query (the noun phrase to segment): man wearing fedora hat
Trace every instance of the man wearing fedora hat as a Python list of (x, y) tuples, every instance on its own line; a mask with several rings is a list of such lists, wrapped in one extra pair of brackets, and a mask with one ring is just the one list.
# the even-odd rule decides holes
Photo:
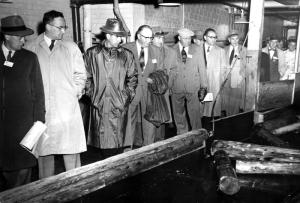
[(196, 30), (194, 33), (196, 34), (192, 37), (193, 43), (199, 46), (203, 46), (203, 34), (201, 30)]
[(239, 44), (240, 36), (239, 32), (233, 29), (228, 36), (228, 40), (230, 44), (224, 48), (225, 52), (226, 59), (228, 60), (227, 62), (230, 68), (228, 73), (226, 74), (228, 78), (225, 85), (222, 91), (222, 110), (226, 111), (226, 116), (234, 115), (244, 110), (245, 100), (245, 84), (246, 62), (246, 55), (247, 53), (246, 48)]
[(80, 153), (86, 151), (86, 142), (84, 128), (78, 100), (83, 93), (86, 79), (86, 72), (82, 55), (78, 47), (74, 42), (63, 40), (63, 36), (67, 28), (64, 16), (61, 12), (53, 10), (44, 14), (43, 21), (45, 28), (45, 32), (41, 34), (34, 40), (25, 45), (26, 47), (36, 53), (40, 62), (43, 79), (45, 93), (46, 121), (47, 128), (45, 132), (48, 136), (42, 136), (39, 140), (37, 147), (39, 168), (39, 177), (43, 178), (54, 175), (54, 156), (59, 154), (63, 156), (65, 169), (68, 170), (81, 166)]
[(36, 160), (34, 156), (19, 145), (20, 142), (33, 125), (35, 121), (45, 122), (44, 92), (40, 67), (38, 60), (36, 55), (30, 51), (23, 49), (24, 41), (25, 36), (33, 34), (33, 30), (26, 27), (22, 18), (17, 15), (5, 17), (1, 19), (1, 34), (4, 40), (0, 44), (0, 90), (0, 107), (1, 111), (0, 120), (0, 173), (5, 178), (6, 189), (29, 183), (31, 180), (31, 168), (36, 166)]
[(127, 114), (129, 104), (132, 100), (135, 94), (135, 90), (137, 85), (137, 69), (134, 60), (133, 54), (127, 49), (120, 47), (120, 45), (122, 38), (127, 36), (127, 34), (123, 27), (122, 23), (118, 19), (109, 18), (104, 26), (100, 28), (105, 35), (105, 40), (98, 45), (90, 48), (86, 51), (84, 58), (87, 71), (86, 93), (91, 99), (91, 118), (88, 133), (88, 137), (87, 144), (100, 149), (101, 158), (106, 158), (123, 152), (126, 121), (125, 117)]

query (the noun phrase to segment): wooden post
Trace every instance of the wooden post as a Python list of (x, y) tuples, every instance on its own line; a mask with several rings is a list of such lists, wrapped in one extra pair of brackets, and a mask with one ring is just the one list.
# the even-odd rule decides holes
[(263, 28), (264, 12), (264, 0), (258, 1), (251, 0), (250, 10), (249, 29), (248, 37), (247, 58), (247, 62), (246, 66), (247, 70), (246, 93), (246, 106), (245, 111), (256, 110), (256, 103), (258, 92), (258, 87), (260, 62), (261, 47), (262, 39)]
[(105, 187), (118, 181), (137, 174), (151, 169), (198, 150), (205, 147), (204, 142), (208, 137), (208, 132), (204, 129), (199, 129), (158, 142), (144, 147), (111, 157), (107, 159), (62, 173), (58, 175), (47, 178), (0, 193), (0, 202), (18, 202), (27, 203), (64, 202), (78, 198)]
[(212, 144), (211, 151), (212, 155), (219, 150), (224, 150), (230, 156), (228, 157), (241, 160), (256, 161), (266, 161), (281, 162), (296, 163), (300, 163), (300, 150), (285, 148), (261, 145), (231, 141), (215, 140)]
[(238, 180), (235, 171), (232, 166), (229, 158), (226, 152), (222, 150), (220, 150), (215, 152), (214, 157), (215, 165), (219, 180), (219, 189), (226, 194), (231, 195), (236, 194), (239, 190), (240, 188)]
[(237, 173), (248, 174), (276, 174), (295, 175), (300, 175), (300, 163), (290, 163), (280, 162), (282, 163), (265, 161), (260, 162), (254, 161), (245, 161), (237, 160), (236, 163), (236, 171)]

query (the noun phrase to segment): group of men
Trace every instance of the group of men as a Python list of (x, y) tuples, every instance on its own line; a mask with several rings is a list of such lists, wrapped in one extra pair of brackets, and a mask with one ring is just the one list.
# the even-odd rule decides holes
[[(224, 48), (217, 46), (217, 32), (210, 27), (203, 33), (185, 28), (178, 30), (178, 41), (172, 48), (164, 44), (164, 38), (167, 33), (156, 27), (145, 25), (140, 26), (136, 33), (135, 42), (121, 43), (128, 34), (118, 19), (108, 18), (106, 24), (100, 28), (106, 37), (99, 45), (89, 48), (83, 55), (75, 43), (62, 39), (67, 28), (63, 13), (56, 11), (50, 11), (44, 14), (43, 21), (46, 30), (35, 39), (25, 44), (26, 50), (22, 48), (25, 42), (23, 37), (33, 34), (32, 30), (26, 27), (20, 16), (11, 16), (1, 19), (1, 33), (3, 37), (0, 52), (1, 120), (0, 151), (0, 175), (5, 181), (5, 188), (11, 188), (30, 182), (31, 170), (35, 165), (35, 158), (28, 152), (20, 147), (19, 143), (35, 121), (45, 122), (47, 128), (37, 144), (39, 179), (54, 175), (54, 155), (63, 155), (65, 169), (69, 170), (81, 166), (80, 153), (87, 150), (87, 145), (95, 147), (104, 158), (164, 139), (165, 125), (175, 123), (178, 135), (187, 132), (191, 129), (208, 128), (211, 120), (224, 114), (231, 115), (244, 110), (246, 64), (246, 49), (239, 44), (240, 37), (238, 32), (234, 31), (228, 37), (230, 45)], [(154, 98), (166, 104), (168, 119), (158, 124), (144, 115), (149, 113), (149, 104)], [(84, 93), (90, 98), (90, 114), (86, 140), (82, 118), (78, 101)], [(208, 92), (211, 98), (203, 97), (203, 90)], [(152, 91), (156, 88), (163, 91)]]

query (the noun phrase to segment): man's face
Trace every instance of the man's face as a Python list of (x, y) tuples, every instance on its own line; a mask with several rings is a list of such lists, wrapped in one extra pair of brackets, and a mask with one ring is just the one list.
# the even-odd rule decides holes
[(279, 40), (270, 40), (269, 42), (269, 46), (271, 49), (275, 49), (277, 45), (278, 41)]
[(154, 36), (154, 38), (152, 42), (153, 44), (154, 45), (158, 47), (162, 47), (164, 44), (164, 36), (158, 35), (156, 36)]
[(207, 44), (211, 46), (215, 45), (217, 37), (216, 33), (213, 31), (209, 31), (204, 37), (205, 40)]
[(233, 35), (229, 37), (229, 43), (233, 46), (235, 47), (238, 46), (239, 38), (239, 36), (237, 35)]
[(65, 32), (67, 28), (66, 24), (65, 19), (61, 17), (56, 17), (58, 18), (54, 18), (53, 21), (46, 25), (46, 33), (51, 39), (56, 40), (60, 40), (62, 39)]
[(195, 38), (194, 40), (193, 38), (193, 42), (198, 45), (201, 45), (202, 42), (203, 41), (197, 38)]
[(145, 28), (139, 33), (137, 37), (138, 37), (138, 41), (141, 46), (144, 47), (148, 47), (151, 42), (153, 39), (153, 34), (152, 30), (146, 27), (147, 28)]
[(296, 43), (294, 42), (289, 42), (288, 47), (289, 51), (295, 51), (296, 47)]
[(191, 42), (191, 36), (182, 36), (178, 35), (180, 36), (178, 37), (180, 42), (183, 47), (187, 47), (190, 46)]
[(25, 38), (21, 36), (5, 35), (4, 34), (5, 40), (5, 46), (10, 50), (14, 50), (14, 51), (22, 49), (23, 46), (25, 41), (24, 39)]
[(115, 34), (106, 34), (107, 41), (109, 46), (112, 47), (118, 47), (122, 40), (122, 37), (114, 35)]

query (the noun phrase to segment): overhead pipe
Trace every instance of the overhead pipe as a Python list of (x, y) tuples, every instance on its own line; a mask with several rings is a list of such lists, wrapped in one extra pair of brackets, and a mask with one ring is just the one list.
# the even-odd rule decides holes
[(80, 19), (80, 13), (79, 8), (80, 10), (80, 5), (76, 4), (77, 3), (72, 3), (72, 0), (70, 7), (71, 5), (72, 16), (73, 34), (73, 39), (74, 41), (78, 46), (82, 52), (84, 51), (83, 48), (81, 37)]
[(113, 11), (117, 19), (122, 22), (124, 28), (126, 32), (127, 34), (128, 32), (128, 36), (126, 37), (126, 41), (127, 43), (130, 39), (130, 35), (131, 37), (130, 31), (125, 22), (121, 14), (119, 7), (119, 0), (114, 0), (113, 7)]

